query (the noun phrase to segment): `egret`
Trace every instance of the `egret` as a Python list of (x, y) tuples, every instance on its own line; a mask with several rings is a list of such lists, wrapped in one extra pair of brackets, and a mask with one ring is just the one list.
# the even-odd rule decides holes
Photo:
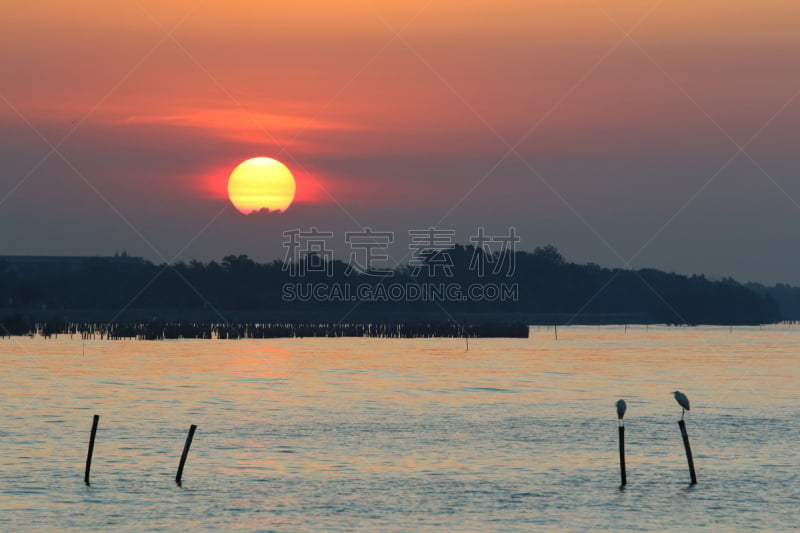
[(623, 399), (619, 399), (616, 403), (617, 414), (620, 421), (622, 420), (625, 414), (627, 408), (626, 403)]
[(683, 393), (679, 391), (673, 391), (672, 393), (675, 399), (682, 408), (682, 421), (686, 411), (690, 411), (690, 405), (688, 397)]

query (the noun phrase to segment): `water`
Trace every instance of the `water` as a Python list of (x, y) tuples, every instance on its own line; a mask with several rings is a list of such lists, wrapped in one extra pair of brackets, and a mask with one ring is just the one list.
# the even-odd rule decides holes
[[(677, 328), (563, 327), (556, 342), (551, 330), (532, 328), (531, 339), (477, 339), (466, 353), (463, 339), (303, 339), (220, 341), (94, 341), (16, 338), (0, 340), (0, 530), (155, 531), (314, 531), (749, 530), (792, 530), (800, 523), (800, 463), (796, 450), (800, 440), (799, 327)], [(668, 392), (682, 389), (693, 403), (686, 419), (700, 484), (691, 488), (678, 426), (681, 410)], [(619, 491), (615, 401), (622, 396), (628, 403), (626, 422), (628, 489)], [(82, 484), (86, 447), (93, 413), (101, 415), (89, 488)], [(199, 425), (180, 487), (173, 478), (186, 434), (191, 423)]]

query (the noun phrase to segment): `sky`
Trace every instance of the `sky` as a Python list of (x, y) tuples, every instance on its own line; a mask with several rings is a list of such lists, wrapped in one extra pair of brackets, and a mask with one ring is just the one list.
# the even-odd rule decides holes
[[(284, 258), (284, 231), (313, 228), (334, 233), (334, 255), (347, 258), (343, 234), (365, 228), (395, 232), (392, 260), (407, 261), (409, 231), (431, 227), (455, 231), (455, 240), (466, 244), (479, 226), (498, 236), (515, 227), (523, 250), (554, 244), (568, 260), (612, 267), (650, 268), (745, 281), (800, 283), (800, 179), (800, 34), (796, 30), (800, 4), (793, 0), (751, 2), (667, 0), (451, 2), (402, 0), (321, 2), (45, 0), (18, 4), (0, 19), (0, 255), (109, 255), (122, 251), (158, 262), (219, 259), (229, 254), (244, 254), (261, 261)], [(241, 161), (260, 155), (285, 162), (297, 180), (296, 202), (285, 212), (242, 215), (227, 200), (228, 175)]]

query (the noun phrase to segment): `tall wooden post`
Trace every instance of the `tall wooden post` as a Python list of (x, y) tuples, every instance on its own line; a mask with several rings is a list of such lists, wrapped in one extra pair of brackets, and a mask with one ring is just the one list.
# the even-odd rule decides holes
[(90, 485), (90, 472), (95, 440), (98, 425), (99, 421), (99, 415), (94, 414), (93, 418), (93, 422), (91, 430), (90, 438), (85, 468), (85, 474), (84, 479), (86, 486)]
[(626, 472), (625, 455), (625, 449), (624, 440), (625, 430), (624, 425), (620, 425), (618, 429), (619, 429), (619, 450), (620, 464), (621, 480), (621, 484), (620, 488), (626, 487), (627, 482)]
[(691, 483), (692, 485), (696, 485), (697, 483), (692, 453), (689, 440), (685, 424), (683, 419), (678, 422), (681, 432), (687, 458), (690, 473)]
[(184, 467), (188, 454), (193, 438), (197, 426), (193, 424), (190, 427), (185, 443), (185, 444), (179, 464), (178, 470), (176, 476), (176, 483), (180, 486), (182, 482), (182, 476)]

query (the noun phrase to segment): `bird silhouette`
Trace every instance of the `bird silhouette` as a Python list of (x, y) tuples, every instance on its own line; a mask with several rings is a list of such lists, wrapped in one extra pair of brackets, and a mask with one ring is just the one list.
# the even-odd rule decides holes
[(621, 399), (619, 399), (616, 403), (617, 414), (621, 424), (621, 422), (625, 414), (627, 406), (625, 400)]
[(688, 398), (685, 394), (677, 390), (672, 392), (676, 401), (682, 408), (682, 421), (686, 411), (690, 411), (690, 403)]

